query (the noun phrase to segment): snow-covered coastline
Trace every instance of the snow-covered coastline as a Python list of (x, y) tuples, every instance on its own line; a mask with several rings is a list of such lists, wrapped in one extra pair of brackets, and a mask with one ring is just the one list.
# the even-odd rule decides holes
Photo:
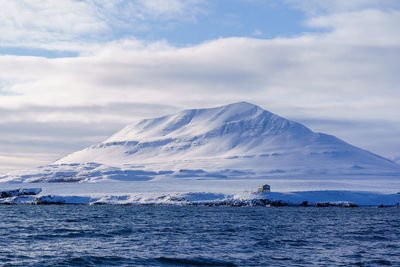
[[(362, 206), (395, 205), (400, 202), (400, 164), (347, 143), (333, 136), (315, 132), (303, 125), (279, 116), (250, 103), (240, 102), (214, 108), (186, 110), (159, 118), (147, 119), (131, 124), (104, 141), (68, 155), (51, 164), (28, 170), (19, 170), (0, 175), (0, 191), (4, 193), (0, 199), (3, 204), (126, 204), (139, 205), (228, 205), (233, 206), (252, 205), (271, 206), (282, 205), (331, 205), (348, 206), (352, 204)], [(273, 192), (259, 194), (255, 192), (258, 185), (269, 184)], [(27, 190), (34, 187), (38, 190)]]
[(303, 191), (299, 192), (279, 193), (280, 192), (267, 193), (249, 193), (245, 192), (240, 194), (224, 194), (201, 192), (178, 193), (174, 192), (168, 193), (139, 193), (127, 195), (109, 195), (100, 197), (65, 195), (23, 195), (4, 198), (0, 198), (0, 204), (73, 204), (96, 205), (193, 205), (216, 206), (304, 206), (327, 207), (333, 206), (340, 207), (373, 206), (389, 206), (398, 207), (400, 202), (400, 194), (385, 194), (373, 192), (341, 191)]
[(230, 191), (218, 190), (218, 186), (209, 192), (198, 186), (188, 187), (177, 187), (175, 192), (172, 185), (168, 190), (151, 192), (150, 187), (145, 190), (131, 191), (135, 184), (119, 183), (58, 183), (54, 184), (44, 183), (23, 183), (19, 184), (3, 183), (0, 186), (1, 195), (0, 204), (74, 204), (97, 205), (195, 205), (218, 206), (341, 206), (345, 207), (354, 206), (397, 206), (400, 202), (400, 193), (392, 191), (362, 191), (340, 190), (315, 190), (259, 193), (247, 190), (234, 192)]

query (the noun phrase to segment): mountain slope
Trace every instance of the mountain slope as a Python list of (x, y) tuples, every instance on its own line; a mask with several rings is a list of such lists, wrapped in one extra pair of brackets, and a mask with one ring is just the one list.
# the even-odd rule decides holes
[[(269, 177), (273, 176), (314, 178), (375, 175), (388, 175), (395, 176), (400, 173), (400, 166), (389, 160), (351, 145), (333, 136), (314, 132), (301, 124), (285, 119), (249, 103), (241, 102), (215, 108), (186, 110), (175, 114), (153, 119), (147, 119), (127, 126), (103, 142), (71, 154), (61, 159), (46, 169), (46, 175), (41, 171), (37, 171), (35, 179), (50, 180), (59, 179), (60, 175), (55, 175), (56, 171), (63, 174), (63, 179), (90, 180), (107, 178), (116, 179), (150, 179), (162, 177), (166, 175), (180, 178), (199, 177), (229, 178), (240, 177)], [(11, 177), (22, 179), (21, 175), (15, 174)]]
[[(286, 120), (256, 106), (246, 103), (237, 103), (222, 107), (209, 109), (186, 110), (176, 114), (159, 118), (141, 121), (128, 126), (105, 141), (99, 144), (61, 159), (58, 163), (73, 162), (79, 162), (93, 160), (93, 151), (99, 149), (112, 151), (121, 147), (130, 159), (141, 160), (170, 157), (221, 157), (251, 153), (260, 150), (260, 145), (268, 146), (269, 148), (287, 146), (297, 147), (309, 139), (313, 134), (309, 129), (297, 123)], [(109, 163), (113, 159), (101, 157), (100, 162)]]

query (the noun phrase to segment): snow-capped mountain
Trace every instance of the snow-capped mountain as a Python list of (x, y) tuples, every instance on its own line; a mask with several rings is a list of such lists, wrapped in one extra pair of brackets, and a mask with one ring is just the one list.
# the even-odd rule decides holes
[(56, 181), (72, 180), (71, 181), (114, 179), (120, 180), (139, 179), (145, 180), (170, 176), (181, 178), (203, 178), (268, 177), (272, 176), (313, 178), (373, 175), (400, 175), (400, 166), (389, 160), (372, 153), (353, 146), (333, 136), (314, 132), (300, 124), (283, 118), (250, 103), (241, 102), (215, 108), (186, 110), (175, 114), (153, 119), (146, 119), (127, 126), (103, 142), (66, 156), (51, 165), (40, 168), (33, 172), (25, 173), (16, 172), (2, 178), (7, 180)]

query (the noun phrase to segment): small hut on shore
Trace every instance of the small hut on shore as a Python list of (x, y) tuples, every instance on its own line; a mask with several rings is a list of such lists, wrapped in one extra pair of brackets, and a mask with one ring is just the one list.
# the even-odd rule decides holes
[(270, 185), (266, 184), (264, 185), (262, 185), (258, 186), (258, 193), (269, 192), (270, 192)]

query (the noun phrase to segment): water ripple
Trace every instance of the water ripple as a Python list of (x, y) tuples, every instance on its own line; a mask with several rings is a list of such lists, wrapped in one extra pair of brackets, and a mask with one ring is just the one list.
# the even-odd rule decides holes
[(400, 266), (400, 257), (398, 252), (400, 248), (400, 209), (390, 208), (385, 209), (369, 208), (346, 209), (336, 208), (305, 208), (225, 207), (115, 206), (0, 206), (0, 266), (250, 266)]

